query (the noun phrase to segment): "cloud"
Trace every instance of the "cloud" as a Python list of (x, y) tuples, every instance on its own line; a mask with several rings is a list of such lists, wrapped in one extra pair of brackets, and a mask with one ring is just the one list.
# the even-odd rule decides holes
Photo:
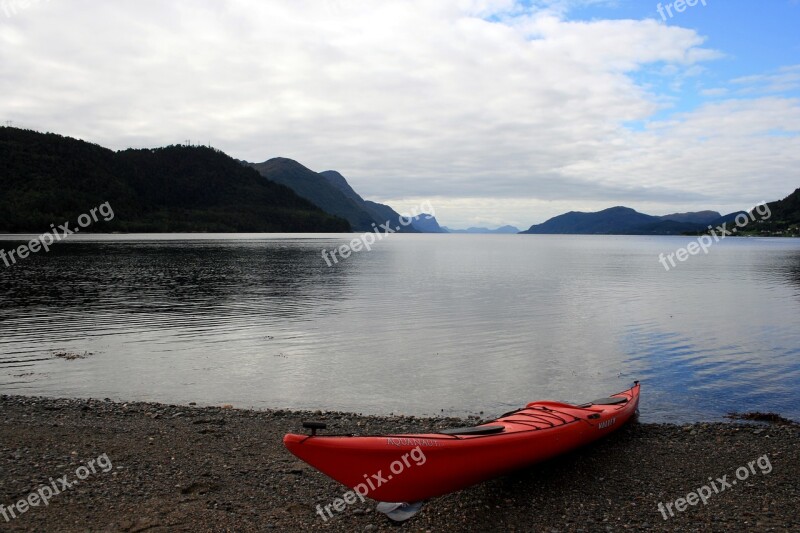
[(705, 89), (700, 91), (700, 95), (711, 97), (724, 96), (728, 94), (729, 90), (723, 87), (717, 87), (715, 88)]
[[(797, 132), (798, 101), (778, 98), (715, 101), (695, 111), (656, 123), (651, 118), (665, 107), (664, 95), (636, 81), (636, 74), (648, 69), (667, 70), (678, 85), (721, 54), (704, 46), (704, 38), (692, 30), (648, 20), (568, 21), (569, 8), (593, 2), (540, 1), (526, 4), (509, 0), (323, 0), (132, 1), (99, 3), (80, 1), (41, 3), (0, 24), (0, 119), (79, 137), (116, 148), (163, 145), (191, 140), (211, 144), (238, 158), (259, 161), (279, 155), (293, 158), (316, 170), (336, 168), (366, 197), (398, 202), (422, 196), (452, 201), (450, 226), (468, 220), (469, 205), (517, 206), (512, 214), (522, 226), (541, 219), (544, 207), (572, 202), (599, 207), (630, 200), (665, 208), (692, 200), (721, 203), (756, 202), (748, 194), (759, 192), (772, 199), (786, 192), (799, 154), (796, 136), (773, 137), (770, 131)], [(740, 85), (791, 83), (796, 71), (788, 70), (769, 80), (744, 80)], [(771, 179), (769, 188), (751, 181), (765, 175)], [(632, 121), (647, 124), (640, 132), (625, 126)], [(526, 204), (531, 218), (522, 220)]]
[(784, 66), (776, 72), (740, 77), (731, 81), (731, 83), (739, 86), (739, 92), (743, 94), (750, 93), (782, 93), (800, 90), (800, 65)]

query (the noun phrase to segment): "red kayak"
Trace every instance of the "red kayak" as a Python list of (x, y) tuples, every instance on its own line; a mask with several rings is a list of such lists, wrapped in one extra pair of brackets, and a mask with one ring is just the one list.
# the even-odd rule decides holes
[(316, 431), (325, 427), (323, 423), (303, 423), (312, 430), (312, 435), (286, 434), (283, 442), (291, 453), (332, 478), (351, 488), (360, 495), (384, 502), (414, 502), (456, 491), (477, 483), (553, 457), (587, 444), (609, 434), (624, 425), (635, 413), (639, 402), (640, 383), (636, 382), (632, 388), (609, 397), (580, 405), (548, 401), (534, 402), (491, 421), (474, 427), (451, 429), (429, 434), (396, 434), (377, 436), (316, 435)]

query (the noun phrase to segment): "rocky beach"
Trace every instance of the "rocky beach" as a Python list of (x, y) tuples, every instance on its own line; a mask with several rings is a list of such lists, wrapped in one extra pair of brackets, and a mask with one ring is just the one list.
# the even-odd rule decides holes
[[(1, 396), (3, 422), (0, 428), (0, 529), (7, 531), (83, 532), (88, 531), (156, 532), (179, 531), (215, 532), (296, 531), (538, 531), (551, 533), (573, 531), (797, 531), (800, 527), (796, 506), (800, 498), (800, 426), (778, 419), (770, 423), (742, 422), (673, 425), (632, 423), (596, 444), (522, 471), (428, 501), (416, 517), (397, 525), (375, 511), (375, 501), (358, 502), (324, 520), (316, 509), (340, 498), (347, 489), (294, 458), (281, 444), (286, 432), (302, 432), (301, 420), (325, 420), (331, 433), (389, 433), (424, 432), (478, 422), (473, 419), (365, 416), (349, 413), (239, 410), (229, 406), (207, 407), (12, 396)], [(690, 495), (705, 485), (711, 493), (703, 504)]]

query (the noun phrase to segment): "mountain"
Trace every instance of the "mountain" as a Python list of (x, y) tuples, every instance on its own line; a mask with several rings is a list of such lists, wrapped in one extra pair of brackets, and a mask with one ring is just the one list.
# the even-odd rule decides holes
[(411, 225), (418, 231), (424, 233), (447, 233), (447, 231), (440, 226), (434, 215), (423, 213), (412, 219)]
[(311, 202), (329, 214), (346, 219), (355, 231), (371, 231), (373, 223), (378, 224), (385, 221), (376, 220), (373, 216), (358, 205), (357, 201), (349, 197), (336, 186), (331, 184), (329, 179), (291, 159), (279, 157), (260, 163), (245, 163), (260, 173), (263, 177), (291, 188), (295, 193)]
[(113, 220), (89, 226), (82, 231), (112, 232), (341, 232), (351, 230), (346, 220), (329, 215), (285, 186), (265, 180), (255, 170), (244, 167), (236, 160), (215, 149), (196, 146), (170, 146), (162, 148), (115, 151), (83, 141), (50, 133), (46, 134), (4, 126), (0, 130), (0, 160), (4, 164), (0, 179), (0, 214), (0, 231), (14, 233), (47, 231), (51, 225), (75, 220), (78, 216), (107, 201), (115, 213)]
[(670, 220), (678, 222), (684, 222), (705, 225), (710, 224), (722, 216), (719, 212), (707, 210), (708, 211), (693, 212), (669, 214), (659, 217), (663, 220)]
[(397, 232), (414, 233), (419, 233), (410, 225), (405, 225), (400, 222), (401, 215), (387, 205), (365, 200), (352, 188), (342, 174), (333, 170), (329, 170), (318, 173), (358, 206), (365, 211), (379, 224), (388, 222), (391, 227), (400, 228)]
[(289, 187), (300, 196), (305, 198), (329, 213), (348, 220), (354, 231), (371, 231), (375, 226), (389, 222), (392, 227), (400, 227), (399, 232), (417, 232), (413, 227), (400, 224), (400, 215), (389, 206), (365, 200), (354, 190), (339, 172), (330, 170), (317, 173), (294, 160), (279, 157), (260, 163), (244, 163), (255, 169), (266, 178)]
[(672, 220), (640, 213), (630, 208), (618, 206), (597, 212), (571, 212), (554, 217), (541, 224), (531, 226), (528, 230), (520, 233), (527, 234), (639, 234), (643, 235), (652, 234), (681, 234), (688, 231), (695, 231), (703, 225), (695, 223)]
[(442, 227), (443, 230), (449, 233), (460, 234), (516, 234), (521, 233), (519, 229), (510, 225), (506, 225), (493, 230), (482, 227), (472, 227), (465, 229), (452, 229), (448, 227)]

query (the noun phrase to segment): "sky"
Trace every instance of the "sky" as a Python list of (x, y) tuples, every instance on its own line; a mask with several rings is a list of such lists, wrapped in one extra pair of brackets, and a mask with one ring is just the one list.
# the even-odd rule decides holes
[(209, 144), (238, 159), (259, 162), (277, 156), (293, 158), (315, 171), (338, 169), (364, 198), (387, 203), (402, 213), (430, 201), (441, 224), (451, 227), (515, 225), (523, 229), (566, 211), (593, 211), (622, 204), (653, 215), (709, 209), (726, 213), (787, 196), (800, 185), (800, 0), (693, 0), (693, 6), (644, 0), (121, 0), (0, 0), (0, 123), (81, 138), (116, 150), (186, 143)]

